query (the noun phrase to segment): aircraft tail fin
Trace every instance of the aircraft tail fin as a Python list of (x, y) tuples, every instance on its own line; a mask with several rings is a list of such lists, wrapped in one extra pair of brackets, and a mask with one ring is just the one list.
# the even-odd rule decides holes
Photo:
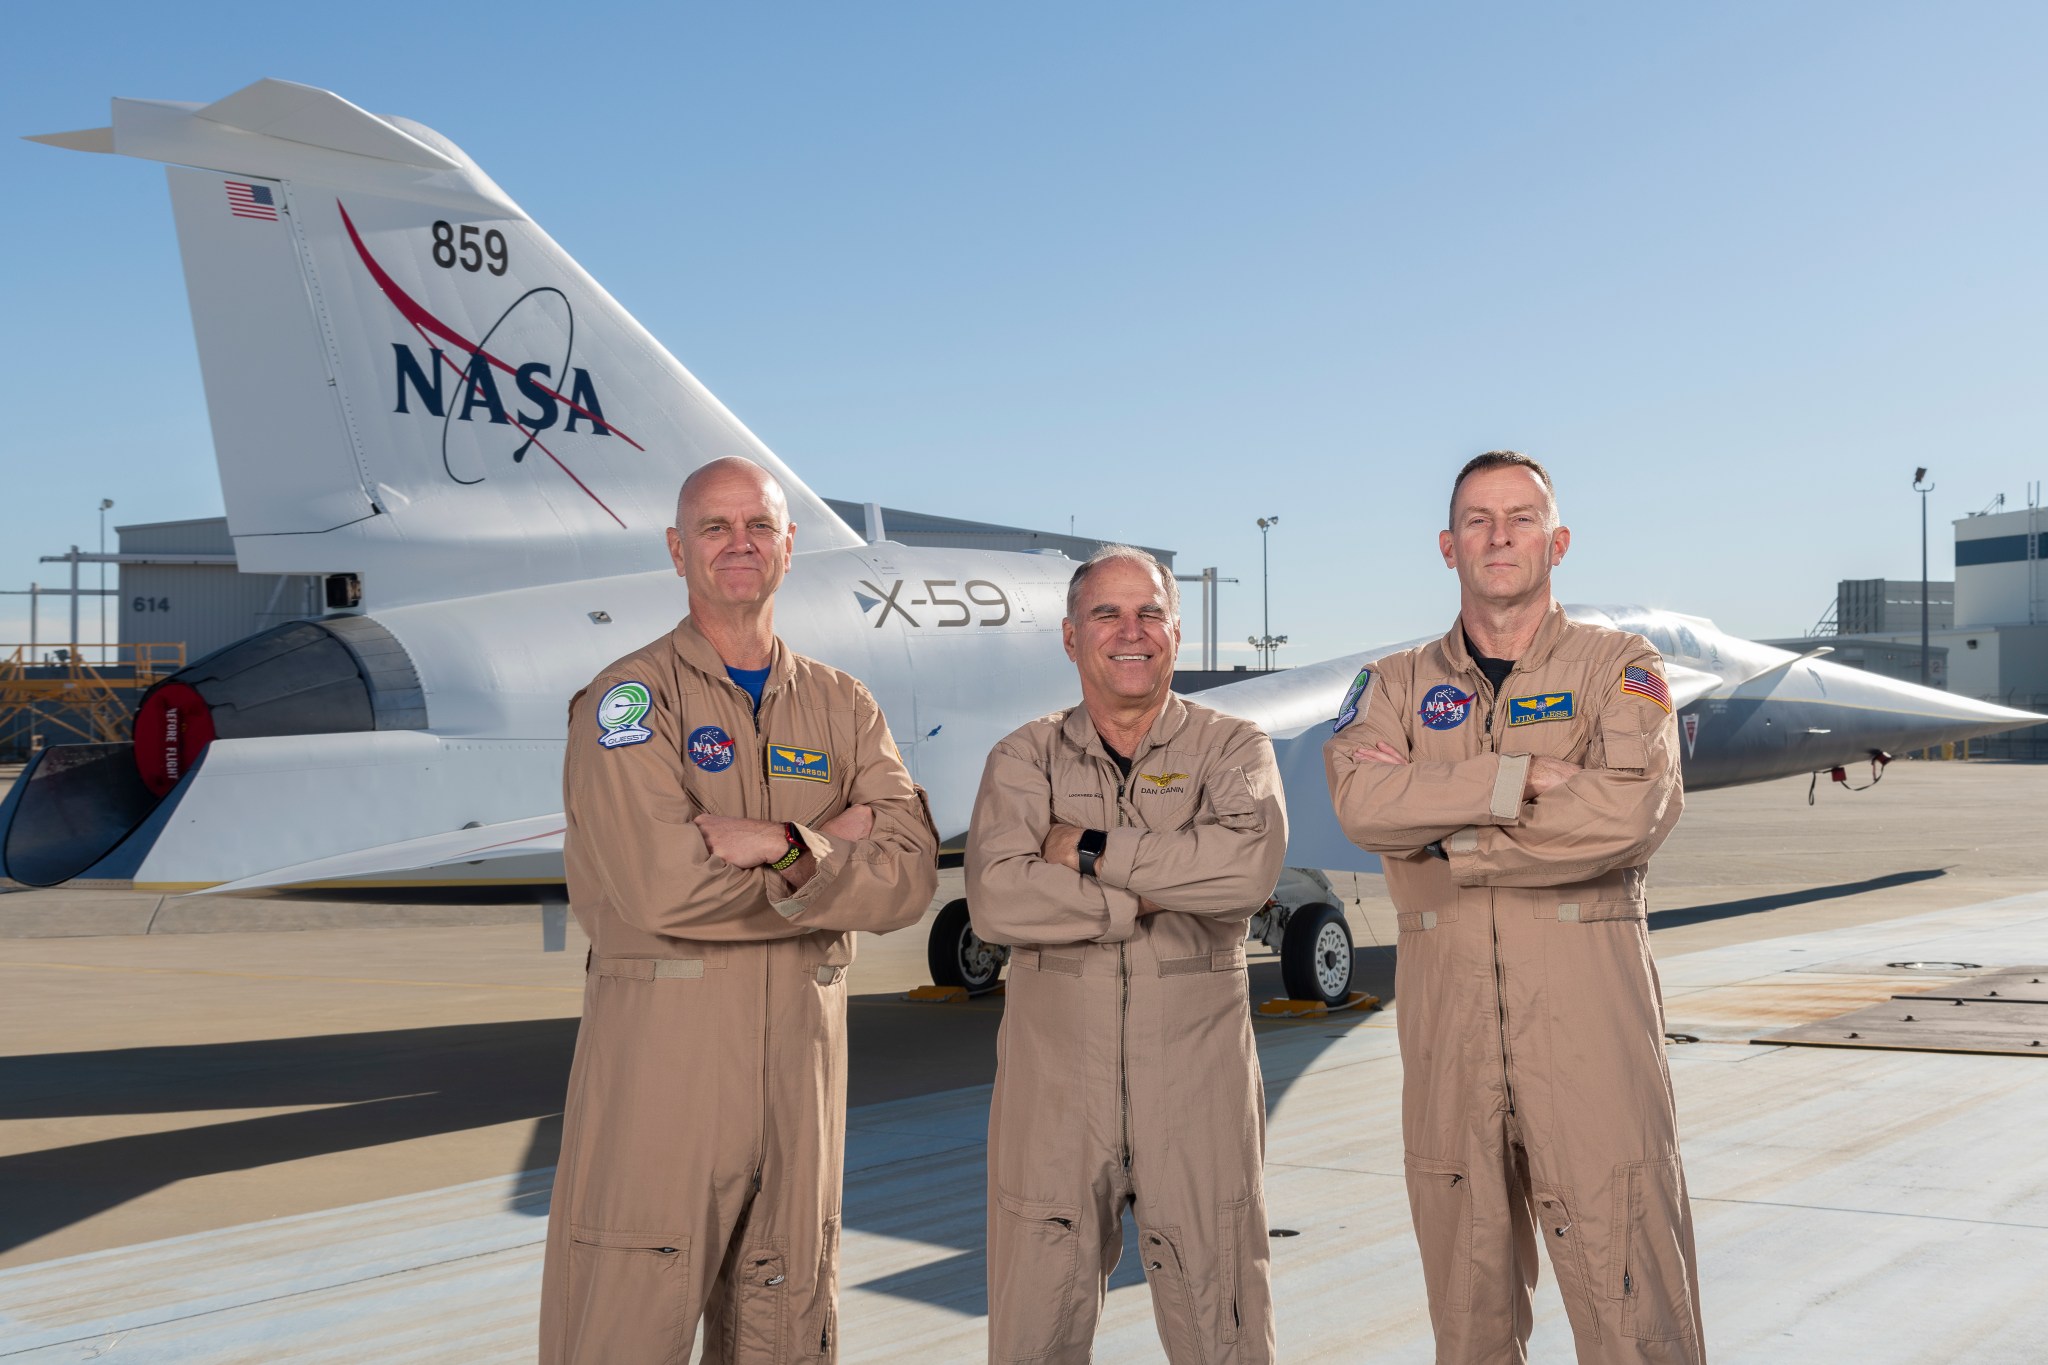
[(111, 127), (34, 138), (55, 146), (166, 161), (229, 525), (244, 571), (358, 574), (369, 606), (661, 568), (678, 483), (712, 458), (737, 454), (763, 465), (784, 484), (803, 549), (859, 544), (860, 538), (559, 247), (451, 141), (411, 120), (374, 115), (323, 89), (266, 79), (208, 105), (116, 99)]

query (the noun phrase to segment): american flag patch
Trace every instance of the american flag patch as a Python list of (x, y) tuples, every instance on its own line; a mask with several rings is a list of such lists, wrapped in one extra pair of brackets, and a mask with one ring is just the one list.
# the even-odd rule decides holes
[(274, 222), (279, 220), (274, 193), (270, 187), (232, 181), (224, 182), (231, 215)]
[(1667, 711), (1671, 711), (1670, 697), (1664, 678), (1651, 671), (1637, 666), (1626, 666), (1620, 684), (1621, 692), (1637, 695), (1651, 700)]

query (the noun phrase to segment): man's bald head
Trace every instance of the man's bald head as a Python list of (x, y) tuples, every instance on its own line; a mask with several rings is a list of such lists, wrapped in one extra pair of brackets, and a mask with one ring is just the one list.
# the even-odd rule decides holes
[(688, 529), (692, 505), (710, 497), (714, 490), (725, 491), (736, 484), (759, 491), (777, 515), (780, 526), (786, 529), (789, 521), (786, 496), (778, 481), (761, 466), (743, 457), (733, 456), (713, 460), (695, 470), (684, 480), (679, 491), (674, 525), (678, 528)]

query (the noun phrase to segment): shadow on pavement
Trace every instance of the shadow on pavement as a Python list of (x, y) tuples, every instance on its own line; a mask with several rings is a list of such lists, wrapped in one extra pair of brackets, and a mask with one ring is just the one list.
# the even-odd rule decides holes
[(1675, 928), (1829, 900), (1852, 897), (1879, 890), (1937, 879), (1947, 875), (1947, 868), (1935, 868), (1898, 872), (1864, 880), (1671, 910), (1653, 910), (1648, 923), (1652, 930)]
[[(576, 1019), (546, 1019), (222, 1043), (0, 1057), (0, 1121), (218, 1112), (291, 1106), (307, 1108), (93, 1141), (0, 1157), (0, 1250), (16, 1247), (182, 1180), (524, 1120), (536, 1121), (524, 1169), (553, 1165), (559, 1150), (562, 1106), (577, 1027)], [(853, 997), (849, 1007), (849, 1105), (856, 1107), (992, 1082), (1002, 1008), (1000, 995), (953, 1006), (914, 1003), (884, 994)], [(919, 1298), (918, 1284), (955, 1300), (983, 1251), (977, 1237), (958, 1263), (922, 1268), (895, 1291)], [(1359, 948), (1354, 985), (1391, 1001), (1393, 949)], [(1278, 962), (1259, 958), (1249, 968), (1253, 1002), (1275, 998), (1281, 991)], [(846, 1219), (852, 1228), (883, 1220), (891, 1210), (861, 1198), (858, 1178), (847, 1192)], [(1312, 1022), (1260, 1021), (1259, 1030), (1315, 1028), (1322, 1037), (1371, 1015), (1345, 1013)], [(1277, 1103), (1305, 1061), (1298, 1053), (1267, 1076), (1268, 1104)], [(1113, 1284), (1140, 1279), (1136, 1253), (1127, 1256)]]

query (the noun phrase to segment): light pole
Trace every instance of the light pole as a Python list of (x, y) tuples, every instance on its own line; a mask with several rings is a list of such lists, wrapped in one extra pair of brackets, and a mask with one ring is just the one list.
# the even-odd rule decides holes
[[(105, 655), (106, 631), (105, 561), (102, 559), (99, 566), (100, 610), (99, 638), (101, 646), (101, 665), (108, 663)], [(105, 512), (115, 506), (111, 498), (102, 498), (99, 505), (99, 552), (103, 557), (105, 553)]]
[(1262, 536), (1262, 635), (1248, 641), (1260, 651), (1262, 670), (1271, 671), (1276, 648), (1286, 642), (1286, 637), (1273, 637), (1270, 628), (1269, 530), (1278, 524), (1280, 518), (1276, 515), (1256, 519)]
[(1912, 488), (1922, 496), (1922, 564), (1921, 587), (1921, 658), (1920, 665), (1922, 686), (1930, 686), (1929, 637), (1927, 500), (1926, 496), (1936, 485), (1926, 480), (1927, 467), (1916, 467)]

